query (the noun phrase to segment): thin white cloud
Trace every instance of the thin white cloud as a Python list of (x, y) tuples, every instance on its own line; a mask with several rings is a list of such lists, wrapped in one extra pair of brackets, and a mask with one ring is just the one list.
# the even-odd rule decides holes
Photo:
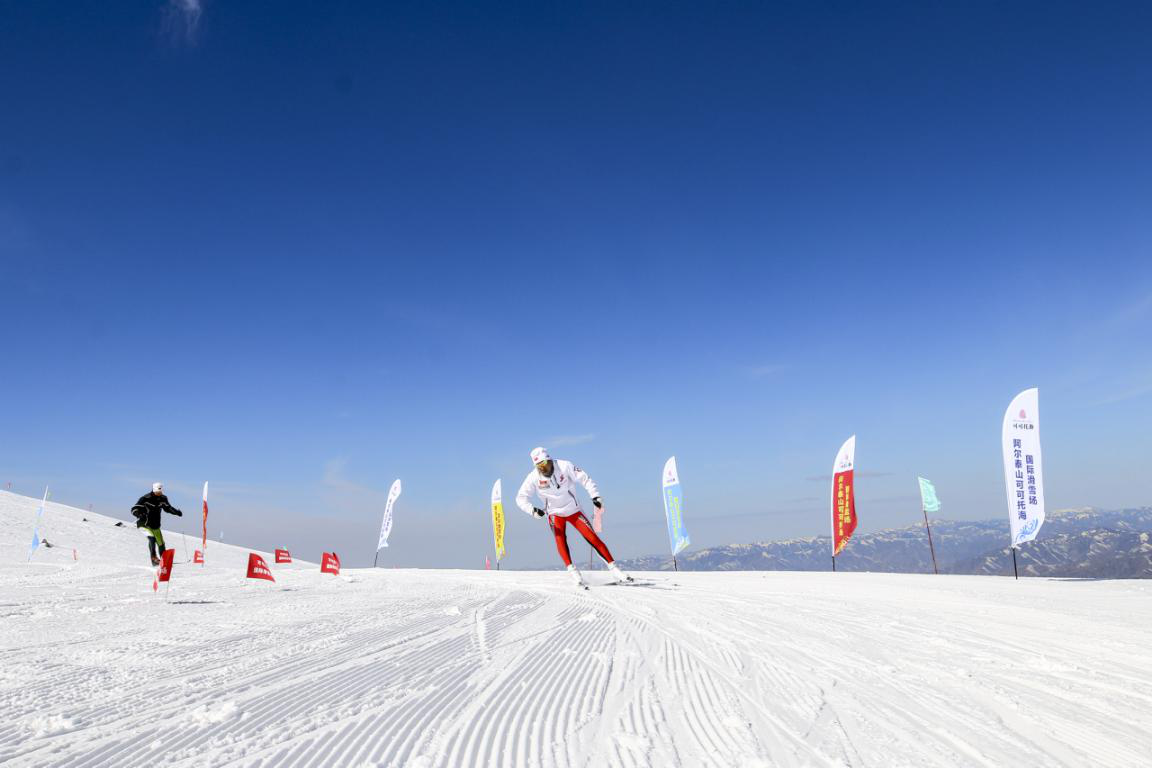
[[(854, 470), (854, 477), (859, 478), (879, 478), (892, 476), (893, 472), (868, 471)], [(815, 475), (806, 477), (805, 480), (811, 482), (831, 482), (833, 479), (833, 475)]]
[(760, 379), (770, 377), (787, 370), (791, 367), (789, 364), (781, 363), (774, 363), (770, 364), (765, 364), (754, 366), (750, 366), (746, 368), (747, 375), (751, 378), (756, 379)]
[(1111, 323), (1115, 326), (1123, 327), (1142, 322), (1152, 311), (1152, 292), (1143, 297), (1119, 309), (1110, 319)]
[[(133, 490), (139, 490), (140, 494), (148, 492), (154, 482), (163, 482), (166, 494), (170, 497), (191, 497), (195, 499), (202, 499), (203, 481), (183, 482), (174, 478), (165, 479), (164, 472), (156, 476), (146, 476), (139, 474), (125, 474), (120, 477), (120, 484)], [(206, 478), (209, 483), (209, 492), (212, 497), (267, 497), (279, 490), (273, 487), (241, 482), (218, 481)]]
[(567, 435), (562, 435), (551, 437), (544, 442), (544, 446), (568, 446), (586, 444), (596, 440), (596, 434), (590, 432), (589, 434)]
[(1109, 405), (1134, 399), (1152, 394), (1152, 382), (1151, 382), (1125, 390), (1100, 400), (1094, 404), (1097, 406)]
[[(209, 479), (209, 493), (215, 495), (221, 495), (251, 497), (255, 496), (266, 497), (278, 489), (268, 486), (247, 483), (220, 481), (213, 481)], [(202, 484), (196, 491), (202, 492)]]
[(1117, 334), (1145, 328), (1150, 315), (1152, 315), (1152, 292), (1148, 292), (1118, 306), (1113, 310), (1082, 324), (1072, 337), (1077, 343), (1094, 343), (1112, 338)]
[(344, 506), (366, 509), (378, 508), (382, 510), (387, 498), (387, 492), (357, 483), (350, 479), (346, 474), (347, 460), (342, 458), (333, 458), (324, 463), (321, 484), (330, 496), (329, 502), (336, 507)]
[(152, 484), (156, 482), (160, 482), (164, 485), (166, 494), (177, 492), (183, 493), (191, 490), (189, 486), (180, 484), (175, 482), (169, 482), (160, 477), (148, 477), (141, 475), (130, 475), (121, 478), (121, 483), (134, 489), (139, 489), (141, 495), (151, 491)]
[(165, 7), (164, 16), (164, 27), (172, 42), (178, 44), (195, 45), (198, 36), (200, 21), (203, 11), (203, 0), (168, 0)]
[(322, 482), (325, 487), (334, 491), (357, 492), (369, 490), (353, 482), (348, 478), (346, 472), (347, 460), (342, 458), (335, 458), (324, 462), (322, 477)]

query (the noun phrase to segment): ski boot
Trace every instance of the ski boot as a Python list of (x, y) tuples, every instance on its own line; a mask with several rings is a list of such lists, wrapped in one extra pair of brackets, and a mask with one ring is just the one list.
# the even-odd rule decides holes
[(633, 577), (625, 573), (613, 562), (607, 564), (607, 568), (613, 576), (618, 584), (630, 584), (634, 583)]
[(567, 572), (577, 588), (580, 589), (587, 590), (588, 587), (583, 580), (581, 575), (574, 565), (567, 565)]

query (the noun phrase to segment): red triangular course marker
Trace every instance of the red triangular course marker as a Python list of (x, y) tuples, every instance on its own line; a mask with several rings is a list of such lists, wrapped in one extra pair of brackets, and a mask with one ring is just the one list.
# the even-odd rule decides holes
[(247, 573), (247, 578), (254, 579), (262, 579), (275, 582), (273, 575), (266, 563), (261, 556), (255, 553), (250, 553), (249, 557)]

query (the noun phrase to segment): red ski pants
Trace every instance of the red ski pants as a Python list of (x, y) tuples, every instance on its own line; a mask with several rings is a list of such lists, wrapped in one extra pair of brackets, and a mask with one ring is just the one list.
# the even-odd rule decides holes
[(607, 547), (595, 532), (587, 519), (581, 511), (568, 517), (554, 516), (549, 521), (555, 538), (557, 549), (563, 562), (567, 566), (572, 565), (570, 554), (567, 541), (566, 527), (569, 523), (584, 537), (607, 563), (613, 562), (613, 558)]

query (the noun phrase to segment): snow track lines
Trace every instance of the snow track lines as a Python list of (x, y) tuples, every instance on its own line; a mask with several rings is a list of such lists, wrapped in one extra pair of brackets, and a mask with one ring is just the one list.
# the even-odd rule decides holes
[[(213, 560), (202, 569), (176, 566), (171, 603), (151, 593), (151, 568), (135, 566), (143, 550), (138, 536), (104, 525), (105, 538), (86, 543), (79, 564), (52, 548), (35, 568), (3, 564), (4, 551), (22, 552), (26, 542), (0, 540), (0, 760), (6, 767), (258, 766), (262, 768), (485, 766), (568, 768), (698, 766), (1144, 766), (1152, 736), (1152, 617), (1145, 583), (854, 574), (722, 573), (651, 574), (645, 587), (607, 588), (590, 572), (591, 591), (576, 591), (559, 572), (356, 570), (319, 581), (314, 567), (276, 569), (277, 585), (247, 585), (241, 576), (247, 552), (213, 543)], [(63, 510), (53, 510), (61, 539), (85, 532), (66, 527)], [(0, 519), (0, 530), (23, 530), (26, 521)]]

